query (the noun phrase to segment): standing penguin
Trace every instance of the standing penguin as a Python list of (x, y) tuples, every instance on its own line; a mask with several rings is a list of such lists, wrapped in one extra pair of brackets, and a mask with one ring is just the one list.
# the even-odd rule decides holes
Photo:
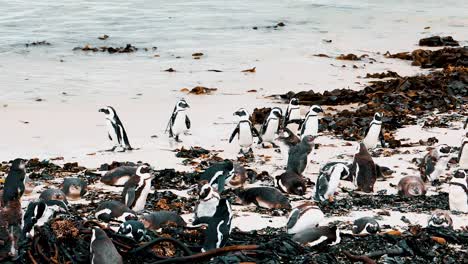
[(300, 143), (302, 141), (288, 128), (284, 128), (283, 132), (280, 135), (277, 139), (278, 144), (280, 148), (281, 155), (283, 160), (284, 167), (287, 167), (288, 158), (290, 149)]
[(110, 151), (118, 150), (120, 151), (133, 150), (130, 144), (124, 127), (121, 121), (114, 108), (110, 106), (105, 107), (107, 108), (102, 108), (98, 111), (105, 114), (107, 128), (108, 134), (109, 139), (113, 142), (114, 146)]
[(115, 246), (103, 230), (99, 228), (94, 228), (92, 231), (92, 236), (90, 245), (90, 249), (91, 263), (94, 264), (122, 264), (123, 260), (121, 256), (118, 252)]
[(274, 141), (279, 133), (282, 115), (282, 111), (279, 107), (275, 107), (270, 111), (269, 115), (262, 125), (261, 132), (262, 138), (264, 143), (266, 142), (270, 143), (274, 146), (275, 146)]
[(314, 105), (310, 107), (310, 108), (303, 123), (302, 123), (300, 127), (300, 131), (301, 139), (305, 136), (307, 135), (318, 136), (319, 124), (318, 114), (321, 112), (323, 113), (323, 111), (321, 107), (317, 105)]
[(87, 183), (82, 179), (74, 177), (68, 177), (70, 178), (65, 178), (62, 185), (62, 192), (65, 193), (66, 197), (70, 198), (71, 199), (79, 199), (85, 195), (87, 191)]
[(180, 134), (184, 133), (185, 132), (191, 128), (191, 122), (189, 118), (186, 113), (186, 110), (190, 107), (185, 100), (186, 99), (181, 99), (175, 106), (170, 119), (167, 127), (166, 132), (169, 131), (169, 137), (174, 137), (174, 138), (177, 142), (181, 142), (179, 138)]
[(352, 166), (351, 165), (350, 173), (353, 177), (353, 181), (358, 191), (362, 191), (368, 193), (372, 193), (374, 190), (374, 185), (376, 181), (377, 177), (377, 169), (375, 164), (364, 143), (360, 143), (358, 152), (355, 154)]
[(226, 181), (234, 172), (234, 166), (232, 161), (225, 159), (227, 160), (214, 164), (206, 170), (203, 173), (200, 177), (200, 180), (209, 182), (210, 185), (214, 187), (221, 193), (224, 189)]
[(308, 135), (303, 138), (299, 144), (293, 147), (289, 150), (287, 166), (287, 171), (292, 171), (300, 175), (302, 175), (308, 164), (308, 156), (311, 152), (314, 146), (314, 137), (309, 135)]
[(370, 124), (365, 133), (365, 137), (363, 141), (363, 142), (368, 150), (376, 148), (376, 147), (380, 140), (380, 142), (382, 147), (385, 147), (384, 136), (383, 138), (382, 129), (382, 122), (383, 114), (381, 113), (375, 113), (374, 116), (373, 120)]
[(24, 183), (26, 174), (25, 169), (26, 164), (25, 160), (18, 158), (13, 161), (8, 174), (5, 180), (3, 192), (3, 204), (7, 206), (8, 202), (19, 200), (22, 196), (25, 190), (25, 187)]
[(216, 208), (219, 203), (220, 197), (219, 195), (213, 187), (209, 184), (204, 184), (206, 185), (203, 185), (199, 194), (199, 201), (195, 208), (194, 212), (195, 216), (194, 215), (195, 220), (202, 217), (211, 217), (215, 214)]
[(289, 216), (287, 224), (287, 234), (294, 234), (303, 232), (309, 229), (312, 229), (319, 226), (319, 225), (324, 219), (324, 215), (320, 208), (316, 206), (313, 202), (307, 201), (292, 210)]
[(451, 158), (449, 154), (450, 154), (451, 147), (445, 144), (437, 146), (435, 149), (431, 149), (424, 157), (419, 167), (421, 173), (421, 177), (425, 182), (429, 181), (433, 183), (433, 182), (438, 180), (442, 173), (447, 170), (447, 164)]
[(468, 133), (467, 131), (462, 140), (462, 143), (459, 152), (458, 158), (459, 168), (461, 169), (468, 170)]
[(292, 98), (290, 101), (285, 114), (283, 121), (283, 127), (287, 127), (289, 123), (295, 123), (299, 125), (302, 121), (300, 111), (299, 100), (296, 98)]
[(240, 147), (240, 154), (245, 154), (252, 151), (251, 146), (253, 143), (253, 138), (256, 137), (259, 139), (258, 144), (262, 143), (262, 138), (257, 130), (249, 120), (249, 114), (246, 110), (242, 108), (235, 112), (234, 115), (239, 117), (240, 121), (232, 133), (228, 143), (231, 143), (235, 136), (238, 135), (238, 140)]
[(449, 205), (451, 211), (458, 211), (468, 213), (468, 174), (466, 170), (459, 170), (454, 173), (454, 176), (450, 182), (449, 189)]
[(337, 163), (331, 167), (326, 171), (321, 172), (317, 180), (315, 193), (314, 197), (316, 201), (324, 201), (326, 200), (333, 201), (333, 197), (338, 188), (339, 183), (341, 179), (345, 178), (350, 173), (348, 166), (342, 163)]
[(143, 211), (145, 206), (147, 197), (151, 189), (151, 181), (155, 176), (151, 171), (150, 167), (143, 165), (139, 166), (136, 172), (136, 175), (131, 177), (125, 184), (122, 194), (122, 200), (128, 207), (136, 212)]

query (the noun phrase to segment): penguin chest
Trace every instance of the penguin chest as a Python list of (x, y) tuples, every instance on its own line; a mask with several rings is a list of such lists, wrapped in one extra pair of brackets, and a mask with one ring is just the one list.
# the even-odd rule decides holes
[(299, 108), (293, 108), (290, 110), (289, 121), (297, 120), (300, 120), (301, 119), (300, 110)]
[(381, 125), (374, 125), (376, 124), (372, 125), (371, 126), (366, 136), (363, 141), (367, 149), (372, 149), (376, 147), (378, 143), (381, 130)]
[(447, 168), (447, 165), (450, 159), (450, 157), (442, 157), (437, 161), (433, 171), (428, 177), (430, 181), (434, 181), (438, 179), (444, 172)]
[(219, 199), (215, 198), (211, 198), (211, 199), (205, 201), (201, 201), (197, 208), (197, 212), (196, 213), (198, 218), (203, 217), (212, 217), (214, 214), (216, 210), (217, 204), (218, 206)]
[(338, 188), (340, 180), (340, 173), (333, 173), (330, 177), (330, 179), (328, 183), (327, 190), (324, 196), (324, 197), (328, 199), (330, 197), (334, 196), (335, 193)]
[(112, 142), (117, 145), (119, 141), (117, 134), (117, 132), (114, 127), (111, 121), (110, 120), (106, 120), (106, 125), (108, 133)]
[(243, 147), (248, 147), (252, 145), (253, 141), (253, 135), (252, 135), (250, 123), (246, 122), (243, 122), (239, 124), (239, 145)]
[(147, 181), (143, 184), (145, 185), (141, 187), (141, 190), (138, 196), (138, 190), (136, 195), (137, 195), (134, 205), (133, 210), (136, 211), (140, 211), (144, 210), (144, 209), (146, 202), (147, 197), (151, 189), (151, 186), (149, 181)]
[(186, 114), (185, 111), (181, 111), (177, 113), (176, 117), (172, 126), (173, 133), (176, 135), (178, 135), (186, 131), (187, 129), (186, 123), (185, 122), (186, 118)]
[(268, 142), (273, 142), (275, 138), (277, 130), (279, 124), (279, 120), (277, 119), (270, 119), (270, 121), (269, 121), (265, 132), (264, 133), (263, 137), (263, 141)]
[(468, 170), (468, 143), (466, 143), (462, 146), (464, 147), (460, 150), (461, 152), (459, 159), (459, 165), (460, 169)]
[(316, 116), (310, 116), (303, 125), (305, 125), (304, 126), (301, 132), (301, 138), (302, 138), (307, 135), (317, 136), (318, 134), (318, 117)]
[(449, 191), (449, 204), (450, 210), (454, 211), (458, 211), (466, 213), (468, 213), (468, 195), (465, 190), (461, 185), (467, 186), (462, 182), (465, 181), (466, 183), (465, 179), (454, 179), (450, 182), (456, 184), (450, 184)]

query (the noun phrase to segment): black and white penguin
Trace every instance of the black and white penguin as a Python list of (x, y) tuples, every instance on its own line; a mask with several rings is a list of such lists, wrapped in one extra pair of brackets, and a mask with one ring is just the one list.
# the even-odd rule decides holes
[(231, 232), (231, 228), (233, 216), (233, 214), (230, 203), (227, 199), (221, 199), (217, 207), (216, 206), (216, 211), (212, 217), (208, 217), (200, 218), (194, 222), (194, 225), (198, 225), (204, 223), (208, 225), (205, 234), (205, 240), (202, 249), (202, 253), (214, 249), (219, 248), (224, 246), (229, 238)]
[(434, 211), (428, 221), (428, 226), (439, 228), (437, 227), (452, 228), (453, 226), (453, 221), (451, 217), (447, 211), (444, 211), (439, 209)]
[(340, 232), (337, 226), (327, 227), (329, 226), (321, 226), (312, 228), (296, 234), (291, 238), (298, 243), (304, 244), (311, 247), (318, 246), (327, 245), (332, 246), (337, 244), (341, 241)]
[(468, 133), (467, 131), (462, 139), (461, 147), (460, 148), (458, 158), (458, 162), (459, 168), (464, 170), (468, 170)]
[(354, 221), (352, 230), (353, 234), (375, 234), (380, 231), (380, 226), (376, 219), (372, 217), (363, 217), (359, 218)]
[(290, 101), (285, 114), (283, 121), (283, 127), (287, 127), (287, 125), (291, 123), (295, 123), (299, 125), (302, 121), (301, 115), (300, 112), (299, 100), (296, 98), (292, 98)]
[(457, 170), (454, 174), (450, 182), (449, 187), (449, 206), (451, 211), (457, 211), (461, 212), (468, 213), (468, 170)]
[(186, 226), (186, 222), (184, 221), (182, 217), (175, 212), (169, 211), (157, 211), (149, 214), (147, 214), (141, 217), (140, 220), (144, 225), (146, 229), (152, 230), (156, 230), (161, 228), (167, 225), (175, 226), (179, 226), (183, 227)]
[(409, 197), (425, 195), (426, 194), (426, 190), (425, 185), (421, 178), (417, 176), (406, 176), (401, 179), (398, 184), (398, 194), (405, 197)]
[(358, 191), (362, 191), (368, 193), (372, 193), (374, 190), (374, 185), (376, 181), (377, 177), (377, 169), (375, 164), (364, 143), (360, 142), (358, 152), (354, 156), (353, 164), (350, 169), (350, 173), (352, 176), (354, 185), (356, 186)]
[(8, 202), (20, 200), (25, 190), (25, 186), (24, 183), (26, 175), (25, 169), (26, 161), (22, 159), (18, 158), (18, 159), (13, 160), (10, 170), (5, 180), (3, 191), (3, 196), (2, 198), (4, 206), (8, 204)]
[(39, 199), (41, 199), (45, 201), (49, 201), (53, 200), (62, 201), (66, 204), (68, 204), (65, 193), (62, 190), (58, 189), (47, 189), (43, 191), (42, 191), (39, 197)]
[(120, 225), (118, 230), (117, 233), (133, 239), (138, 242), (142, 241), (145, 238), (146, 234), (146, 229), (143, 223), (139, 221), (134, 220), (130, 220), (125, 222)]
[(92, 236), (90, 244), (90, 250), (91, 264), (122, 264), (123, 260), (121, 256), (118, 252), (115, 246), (111, 240), (103, 230), (99, 228), (93, 228), (92, 232)]
[(197, 205), (195, 206), (194, 215), (194, 219), (200, 218), (203, 217), (212, 217), (214, 214), (216, 210), (217, 205), (219, 204), (220, 196), (213, 187), (209, 184), (206, 184), (202, 186), (202, 187), (199, 194), (199, 201)]
[(75, 200), (75, 199), (79, 199), (85, 195), (87, 191), (87, 184), (83, 179), (75, 177), (69, 177), (64, 179), (62, 186), (62, 191), (66, 196), (67, 198)]
[(168, 125), (166, 132), (168, 131), (169, 133), (169, 137), (174, 138), (177, 142), (181, 142), (179, 138), (180, 135), (188, 131), (191, 127), (191, 122), (186, 112), (189, 107), (190, 109), (190, 107), (185, 100), (186, 99), (181, 99), (181, 100), (177, 102), (176, 106), (175, 106), (170, 119)]
[(136, 172), (136, 175), (132, 176), (125, 184), (122, 194), (122, 201), (131, 209), (136, 212), (143, 211), (145, 206), (147, 197), (151, 189), (151, 182), (155, 176), (149, 166), (143, 165), (139, 166)]
[(323, 111), (321, 107), (317, 105), (314, 105), (310, 107), (310, 108), (303, 123), (302, 123), (300, 127), (300, 131), (301, 139), (305, 136), (307, 135), (318, 136), (319, 126), (319, 122), (318, 115), (321, 111), (323, 114)]
[(265, 208), (270, 209), (291, 209), (290, 203), (287, 197), (282, 194), (278, 189), (270, 187), (253, 187), (248, 189), (238, 191), (237, 195), (240, 201), (244, 205), (255, 204), (256, 206)]
[(137, 219), (135, 212), (130, 209), (124, 204), (118, 201), (105, 201), (100, 203), (95, 212), (96, 219), (106, 222), (110, 222), (112, 220), (121, 221), (119, 222), (124, 222), (128, 220), (133, 220)]
[(342, 163), (337, 163), (329, 168), (327, 171), (322, 171), (318, 177), (316, 183), (316, 187), (314, 197), (315, 201), (323, 201), (327, 200), (332, 201), (336, 191), (337, 191), (341, 179), (346, 178), (350, 173), (348, 166)]
[(136, 173), (138, 167), (136, 166), (122, 166), (115, 168), (105, 173), (101, 178), (101, 182), (108, 185), (117, 186), (124, 186), (127, 181), (133, 176), (137, 174)]
[(370, 124), (365, 133), (365, 137), (363, 140), (363, 142), (368, 150), (370, 150), (376, 148), (378, 143), (380, 142), (381, 143), (381, 147), (385, 147), (386, 146), (383, 135), (382, 130), (382, 124), (383, 114), (381, 113), (375, 113), (374, 116), (373, 120)]
[(287, 167), (288, 158), (290, 149), (300, 143), (301, 141), (298, 136), (297, 136), (288, 128), (284, 128), (282, 132), (276, 140), (277, 144), (280, 148), (281, 155), (283, 160), (284, 167)]
[(59, 200), (51, 200), (45, 201), (40, 199), (29, 203), (25, 213), (23, 217), (23, 234), (27, 237), (34, 237), (35, 230), (34, 229), (35, 226), (40, 227), (47, 223), (50, 219), (54, 217), (59, 213), (68, 213), (68, 207), (63, 201)]
[(129, 142), (126, 131), (121, 121), (114, 108), (108, 105), (107, 107), (99, 109), (99, 111), (105, 114), (107, 128), (108, 132), (108, 136), (114, 145), (111, 151), (117, 150), (120, 151), (133, 150)]
[(287, 170), (294, 172), (300, 175), (304, 172), (308, 164), (309, 157), (308, 157), (314, 147), (314, 141), (315, 137), (308, 135), (303, 138), (299, 144), (290, 148), (288, 156)]
[(450, 155), (451, 147), (445, 144), (437, 146), (429, 151), (424, 157), (419, 167), (420, 169), (421, 177), (425, 182), (429, 181), (433, 183), (438, 180), (441, 175), (447, 170), (447, 165), (451, 158)]
[(264, 143), (270, 143), (274, 146), (276, 146), (274, 142), (278, 135), (280, 131), (281, 120), (282, 116), (282, 110), (278, 107), (274, 107), (270, 112), (268, 117), (266, 119), (263, 124), (260, 133), (261, 131), (262, 138)]
[(246, 109), (241, 108), (233, 114), (238, 117), (240, 120), (231, 135), (229, 141), (230, 144), (236, 135), (238, 135), (238, 141), (240, 148), (240, 153), (245, 154), (252, 151), (251, 147), (253, 143), (253, 138), (256, 137), (258, 138), (258, 144), (262, 143), (262, 138), (257, 130), (254, 126), (249, 119), (250, 116)]
[(287, 224), (287, 234), (293, 234), (300, 233), (313, 228), (318, 227), (320, 223), (324, 220), (324, 215), (320, 208), (316, 206), (313, 202), (307, 201), (292, 210), (289, 216)]
[(208, 182), (211, 186), (215, 187), (220, 193), (224, 191), (226, 180), (232, 176), (234, 172), (234, 165), (232, 161), (226, 159), (222, 162), (216, 163), (204, 171), (200, 177), (200, 180)]
[(278, 187), (282, 192), (287, 193), (298, 195), (304, 195), (306, 191), (306, 187), (305, 180), (302, 176), (292, 171), (287, 171), (283, 173), (282, 174), (275, 177), (276, 183)]

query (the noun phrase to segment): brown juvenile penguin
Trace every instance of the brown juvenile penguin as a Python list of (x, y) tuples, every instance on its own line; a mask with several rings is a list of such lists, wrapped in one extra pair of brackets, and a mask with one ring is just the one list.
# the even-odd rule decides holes
[(407, 197), (410, 197), (424, 195), (426, 194), (426, 191), (424, 183), (420, 177), (416, 176), (406, 176), (399, 181), (398, 186), (398, 191), (399, 195)]
[(186, 222), (184, 221), (182, 217), (175, 212), (169, 211), (156, 211), (145, 215), (140, 218), (140, 221), (144, 224), (145, 228), (152, 230), (156, 230), (162, 227), (167, 225), (180, 226), (186, 226)]
[(358, 152), (355, 154), (353, 162), (351, 166), (350, 173), (353, 178), (353, 182), (357, 188), (358, 191), (362, 191), (368, 193), (372, 193), (374, 190), (374, 185), (376, 181), (377, 177), (377, 171), (376, 166), (364, 143), (361, 142), (359, 146)]
[(304, 195), (306, 191), (305, 179), (300, 175), (292, 171), (287, 171), (282, 174), (278, 176), (276, 176), (276, 182), (278, 187), (282, 192), (287, 193), (299, 195)]
[(246, 170), (242, 165), (234, 163), (233, 171), (232, 176), (228, 178), (228, 185), (234, 188), (236, 188), (243, 187), (243, 186), (247, 180), (247, 174)]
[(247, 205), (253, 203), (257, 206), (270, 209), (291, 209), (291, 206), (287, 197), (282, 194), (278, 189), (270, 187), (254, 187), (248, 189), (237, 192), (237, 195), (240, 200), (242, 204)]

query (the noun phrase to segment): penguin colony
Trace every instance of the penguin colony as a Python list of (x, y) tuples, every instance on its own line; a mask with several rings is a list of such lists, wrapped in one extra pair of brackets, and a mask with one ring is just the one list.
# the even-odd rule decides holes
[[(94, 213), (94, 218), (105, 223), (118, 225), (117, 233), (139, 242), (147, 239), (147, 230), (157, 230), (167, 225), (193, 228), (205, 225), (205, 240), (200, 250), (204, 252), (223, 247), (228, 243), (235, 215), (231, 204), (249, 205), (269, 209), (283, 209), (290, 212), (284, 229), (296, 242), (312, 247), (337, 245), (341, 239), (340, 223), (329, 223), (317, 203), (333, 203), (335, 197), (340, 195), (340, 185), (345, 181), (352, 182), (357, 192), (373, 193), (376, 180), (382, 177), (385, 168), (375, 163), (371, 155), (374, 150), (386, 147), (382, 131), (384, 120), (383, 113), (375, 113), (362, 142), (355, 143), (356, 149), (353, 159), (342, 162), (331, 161), (322, 165), (314, 184), (312, 195), (307, 196), (307, 168), (314, 160), (315, 139), (321, 135), (319, 117), (323, 110), (318, 104), (311, 106), (306, 115), (302, 117), (299, 99), (292, 98), (285, 112), (279, 107), (273, 107), (259, 130), (251, 123), (249, 111), (242, 108), (234, 112), (237, 122), (229, 138), (229, 143), (236, 142), (239, 147), (239, 155), (253, 155), (254, 143), (265, 148), (274, 148), (281, 153), (285, 161), (274, 181), (274, 186), (259, 186), (244, 188), (249, 178), (247, 169), (228, 159), (211, 166), (202, 173), (197, 187), (198, 199), (192, 218), (188, 220), (171, 211), (146, 211), (148, 195), (153, 191), (151, 181), (158, 178), (158, 172), (147, 164), (136, 166), (121, 166), (106, 172), (100, 179), (102, 183), (122, 188), (121, 200), (108, 200), (100, 202)], [(0, 237), (4, 246), (9, 238), (33, 239), (37, 229), (56, 216), (72, 214), (68, 209), (69, 202), (81, 199), (87, 192), (88, 187), (86, 181), (78, 177), (65, 178), (59, 189), (50, 188), (41, 192), (39, 199), (30, 202), (23, 212), (16, 210), (23, 196), (28, 195), (27, 186), (26, 160), (17, 159), (12, 162), (1, 192), (1, 213), (21, 215), (20, 223), (11, 223), (16, 229), (11, 228), (7, 238)], [(419, 162), (419, 175), (404, 176), (397, 185), (398, 195), (409, 198), (426, 194), (428, 186), (437, 184), (441, 177), (447, 174), (449, 161), (455, 156), (458, 163), (450, 181), (449, 202), (451, 212), (468, 213), (468, 139), (466, 124), (458, 154), (449, 145), (439, 145), (429, 149), (427, 153)], [(90, 263), (123, 263), (122, 257), (105, 231), (100, 228), (93, 228), (90, 243)], [(110, 151), (124, 152), (133, 150), (123, 124), (113, 107), (108, 106), (98, 110), (105, 115), (108, 137), (112, 145)], [(188, 113), (189, 105), (183, 98), (175, 106), (167, 126), (166, 133), (177, 142), (181, 142), (181, 137), (187, 134), (192, 125)], [(359, 235), (363, 234), (374, 235), (382, 231), (376, 218), (370, 216), (356, 217), (352, 223), (352, 234)], [(428, 226), (450, 228), (454, 225), (448, 211), (436, 210), (428, 221)], [(17, 254), (17, 241), (10, 241), (8, 256), (14, 259)], [(288, 196), (298, 196), (303, 200), (297, 207), (292, 207)], [(233, 189), (237, 197), (234, 202), (223, 195), (226, 189)]]

